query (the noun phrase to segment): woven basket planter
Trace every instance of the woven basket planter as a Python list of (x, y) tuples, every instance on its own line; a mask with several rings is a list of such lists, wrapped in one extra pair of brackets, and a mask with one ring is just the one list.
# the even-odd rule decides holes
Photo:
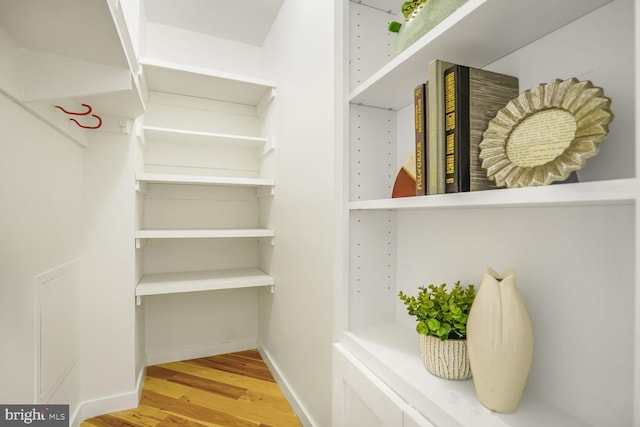
[(437, 337), (420, 334), (420, 346), (423, 362), (426, 369), (431, 373), (441, 378), (453, 380), (462, 380), (470, 378), (472, 375), (467, 351), (466, 340), (460, 340), (450, 339), (443, 341)]

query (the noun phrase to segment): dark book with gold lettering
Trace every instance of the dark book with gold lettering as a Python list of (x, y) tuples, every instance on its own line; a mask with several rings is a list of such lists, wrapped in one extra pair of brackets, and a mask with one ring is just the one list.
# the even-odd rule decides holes
[(414, 113), (416, 154), (415, 158), (416, 162), (416, 190), (415, 194), (419, 196), (427, 194), (426, 192), (428, 183), (427, 169), (427, 131), (426, 127), (427, 123), (427, 96), (429, 87), (428, 82), (416, 86), (414, 90)]
[(443, 77), (444, 71), (455, 64), (439, 59), (434, 59), (428, 65), (428, 70), (429, 90), (427, 98), (428, 122), (427, 131), (428, 135), (427, 164), (427, 171), (428, 175), (427, 184), (427, 194), (440, 194), (445, 193), (445, 166), (444, 117), (444, 84)]
[(483, 190), (495, 188), (495, 183), (489, 180), (479, 158), (479, 145), (482, 139), (482, 135), (487, 128), (488, 124), (509, 101), (519, 95), (518, 78), (511, 76), (461, 65), (454, 65), (445, 71), (444, 76), (445, 92), (444, 96), (445, 112), (444, 122), (445, 134), (445, 185), (447, 193)]

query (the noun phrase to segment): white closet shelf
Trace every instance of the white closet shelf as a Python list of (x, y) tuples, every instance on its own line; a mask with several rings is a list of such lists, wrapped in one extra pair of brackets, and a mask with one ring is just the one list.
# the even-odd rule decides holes
[(147, 229), (135, 231), (135, 239), (161, 239), (184, 238), (249, 238), (274, 237), (276, 233), (272, 230), (266, 229)]
[(196, 97), (255, 106), (259, 104), (266, 98), (272, 95), (275, 88), (275, 82), (197, 67), (149, 58), (139, 58), (144, 71), (144, 76), (149, 90)]
[(187, 143), (192, 142), (202, 143), (203, 142), (225, 142), (238, 144), (239, 143), (244, 143), (267, 144), (270, 140), (267, 138), (242, 135), (227, 134), (207, 132), (152, 126), (143, 126), (143, 129), (145, 141), (150, 140), (175, 141)]
[(127, 29), (120, 1), (98, 0), (91, 1), (81, 0), (68, 0), (53, 2), (34, 2), (19, 0), (3, 0), (0, 4), (0, 25), (18, 44), (26, 49), (79, 59), (83, 61), (137, 71), (138, 67), (132, 41)]
[(499, 414), (486, 409), (476, 397), (472, 379), (461, 381), (444, 380), (429, 373), (424, 367), (420, 357), (419, 338), (415, 331), (401, 325), (393, 323), (375, 325), (349, 332), (342, 332), (341, 343), (360, 360), (364, 361), (366, 365), (376, 367), (375, 371), (382, 381), (388, 384), (394, 384), (394, 388), (402, 398), (409, 399), (420, 412), (430, 414), (430, 418), (434, 425), (456, 425), (486, 427), (509, 426), (553, 425), (569, 427), (588, 426), (589, 424), (560, 409), (538, 396), (525, 392), (518, 410), (511, 414)]
[[(427, 64), (434, 59), (441, 59), (474, 67), (481, 68), (545, 35), (563, 26), (581, 16), (611, 1), (612, 0), (568, 0), (561, 2), (554, 0), (542, 0), (534, 2), (527, 0), (514, 0), (506, 2), (498, 0), (470, 0), (462, 6), (427, 34), (394, 58), (377, 72), (353, 90), (348, 97), (351, 103), (396, 110), (406, 106), (413, 102), (413, 89), (417, 83), (427, 81)], [(474, 39), (470, 44), (470, 34)]]
[(177, 184), (211, 185), (230, 186), (261, 187), (274, 187), (274, 179), (258, 178), (226, 177), (191, 175), (169, 174), (141, 173), (136, 175), (136, 181), (150, 183)]
[(501, 189), (461, 193), (359, 201), (353, 201), (349, 203), (349, 210), (383, 210), (426, 209), (476, 207), (541, 206), (550, 206), (620, 204), (632, 204), (640, 189), (640, 182), (634, 178), (629, 179), (559, 184), (544, 186), (508, 189)]
[[(68, 119), (71, 118), (53, 107), (59, 105), (70, 111), (86, 111), (80, 104), (90, 104), (93, 112), (103, 120), (104, 129), (122, 126), (119, 122), (123, 118), (134, 119), (144, 112), (142, 93), (137, 76), (139, 68), (131, 39), (126, 26), (124, 14), (119, 1), (98, 0), (94, 1), (70, 0), (59, 2), (38, 2), (36, 6), (30, 1), (9, 0), (0, 2), (0, 37), (3, 41), (0, 51), (0, 63), (19, 64), (14, 68), (0, 71), (1, 91), (20, 103), (29, 111), (81, 145), (87, 146), (86, 132)], [(79, 121), (88, 126), (95, 126), (98, 119), (87, 117)]]
[(274, 244), (273, 238), (275, 237), (275, 231), (267, 229), (147, 229), (136, 231), (134, 235), (135, 239), (135, 246), (138, 250), (143, 247), (143, 243), (145, 239), (195, 239), (238, 238), (272, 238), (271, 244)]
[(245, 288), (250, 287), (271, 286), (275, 283), (273, 278), (257, 268), (241, 268), (233, 269), (189, 272), (180, 272), (145, 274), (136, 288), (136, 296), (158, 295), (202, 291)]
[(83, 103), (87, 103), (91, 105), (95, 113), (104, 116), (124, 117), (125, 118), (134, 119), (140, 116), (144, 113), (145, 109), (142, 92), (139, 80), (131, 74), (129, 79), (130, 83), (122, 90), (107, 91), (107, 92), (84, 96), (77, 96), (73, 98)]

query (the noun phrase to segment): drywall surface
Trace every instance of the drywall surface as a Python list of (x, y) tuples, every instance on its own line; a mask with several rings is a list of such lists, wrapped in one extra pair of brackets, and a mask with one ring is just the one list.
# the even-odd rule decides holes
[(259, 77), (258, 73), (261, 65), (261, 51), (259, 47), (234, 41), (206, 35), (169, 26), (150, 22), (146, 23), (145, 44), (142, 49), (141, 56), (197, 67), (229, 73)]
[(334, 102), (334, 20), (334, 2), (304, 2), (288, 0), (283, 5), (263, 46), (264, 77), (276, 82), (276, 96), (269, 109), (269, 120), (264, 126), (274, 130), (277, 137), (273, 161), (276, 183), (276, 191), (271, 204), (269, 224), (276, 232), (275, 246), (266, 263), (276, 281), (275, 294), (262, 291), (260, 303), (259, 343), (276, 365), (304, 413), (305, 422), (319, 426), (331, 425), (331, 382), (332, 284), (334, 275), (335, 219)]
[[(72, 295), (80, 289), (78, 265), (81, 254), (82, 212), (83, 149), (32, 115), (6, 96), (0, 95), (0, 138), (2, 149), (0, 157), (0, 195), (2, 199), (0, 213), (0, 345), (0, 401), (6, 404), (44, 401), (69, 403), (73, 412), (79, 399), (80, 379), (78, 356), (81, 339), (79, 328), (70, 330), (68, 334), (61, 335), (54, 329), (74, 319), (61, 316), (73, 301), (60, 301), (62, 305), (56, 305), (56, 289)], [(47, 342), (41, 354), (41, 340), (50, 337), (61, 339), (66, 347), (60, 352), (55, 343)]]
[[(84, 190), (83, 242), (84, 278), (82, 298), (84, 335), (83, 340), (83, 400), (92, 401), (101, 400), (114, 402), (122, 395), (133, 395), (132, 406), (136, 405), (135, 340), (135, 307), (134, 290), (135, 286), (134, 257), (135, 192), (134, 185), (134, 147), (132, 134), (97, 132), (93, 134), (86, 152)], [(89, 404), (88, 415), (94, 415), (92, 410)], [(108, 407), (109, 411), (123, 408)]]

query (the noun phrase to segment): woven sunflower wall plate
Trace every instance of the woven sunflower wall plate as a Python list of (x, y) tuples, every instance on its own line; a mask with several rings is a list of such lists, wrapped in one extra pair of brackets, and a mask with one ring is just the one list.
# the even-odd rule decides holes
[(582, 81), (572, 78), (567, 80), (555, 80), (535, 87), (522, 93), (511, 101), (491, 120), (480, 144), (480, 158), (489, 178), (499, 187), (519, 187), (545, 185), (567, 179), (572, 172), (583, 168), (587, 160), (598, 153), (600, 142), (606, 138), (609, 132), (608, 126), (614, 117), (610, 109), (611, 100), (605, 96), (602, 88), (596, 87), (589, 81)]

